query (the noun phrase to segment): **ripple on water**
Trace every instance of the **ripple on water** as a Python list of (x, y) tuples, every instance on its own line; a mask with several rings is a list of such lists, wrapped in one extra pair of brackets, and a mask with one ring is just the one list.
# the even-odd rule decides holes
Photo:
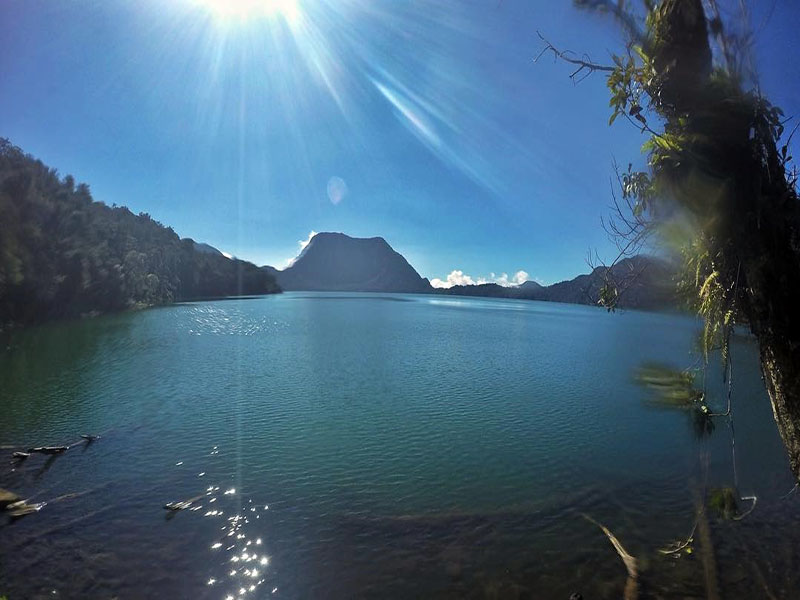
[[(633, 553), (647, 558), (651, 566), (648, 586), (663, 595), (697, 596), (702, 567), (695, 556), (665, 563), (654, 551), (691, 530), (698, 450), (685, 415), (648, 408), (630, 373), (644, 359), (686, 366), (695, 324), (679, 317), (635, 313), (609, 315), (583, 307), (414, 296), (302, 294), (271, 298), (196, 303), (21, 332), (0, 356), (0, 394), (5, 418), (0, 420), (0, 444), (69, 443), (81, 433), (109, 432), (94, 445), (74, 449), (52, 461), (37, 456), (15, 471), (0, 471), (0, 485), (49, 504), (34, 516), (1, 526), (0, 577), (10, 598), (46, 597), (55, 588), (66, 597), (309, 597), (565, 597), (580, 588), (586, 597), (619, 597), (625, 574), (603, 533), (580, 517), (585, 512), (610, 527)], [(718, 556), (722, 589), (762, 594), (759, 571), (776, 598), (796, 589), (795, 510), (775, 501), (793, 485), (766, 403), (739, 401), (764, 399), (753, 348), (744, 343), (733, 348), (737, 363), (736, 409), (738, 476), (743, 492), (759, 494), (759, 509), (738, 529), (712, 522), (713, 535), (726, 544)], [(732, 475), (727, 437), (713, 437), (711, 483), (727, 483)], [(166, 515), (162, 505), (199, 496), (192, 509)]]

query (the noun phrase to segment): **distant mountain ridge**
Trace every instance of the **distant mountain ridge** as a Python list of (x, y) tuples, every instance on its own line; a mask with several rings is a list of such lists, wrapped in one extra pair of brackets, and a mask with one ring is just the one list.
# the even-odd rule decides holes
[(423, 293), (432, 291), (429, 281), (419, 275), (403, 256), (396, 252), (382, 237), (364, 238), (354, 238), (342, 233), (324, 232), (315, 235), (290, 266), (281, 271), (269, 266), (261, 268), (275, 277), (282, 289), (289, 291), (353, 291)]
[(381, 237), (359, 238), (328, 232), (315, 235), (291, 265), (282, 271), (230, 257), (209, 245), (179, 236), (144, 212), (136, 215), (124, 207), (108, 206), (93, 199), (87, 184), (77, 184), (71, 176), (63, 176), (0, 137), (0, 213), (2, 217), (0, 241), (0, 329), (57, 318), (97, 314), (200, 298), (275, 293), (285, 290), (427, 293), (525, 299), (594, 304), (607, 274), (624, 290), (618, 306), (634, 308), (675, 307), (671, 268), (665, 262), (644, 255), (623, 260), (609, 270), (601, 266), (590, 273), (546, 287), (531, 281), (512, 287), (489, 284), (436, 289)]
[(676, 303), (673, 281), (673, 270), (667, 261), (646, 255), (638, 255), (622, 260), (612, 267), (597, 267), (590, 273), (580, 275), (572, 279), (546, 286), (542, 286), (536, 282), (528, 281), (518, 286), (504, 287), (497, 284), (470, 285), (436, 289), (435, 293), (453, 295), (510, 298), (592, 305), (596, 305), (605, 279), (606, 272), (609, 271), (609, 277), (621, 291), (618, 307), (623, 308), (654, 309), (675, 307)]
[(517, 286), (518, 289), (529, 290), (537, 290), (544, 287), (543, 285), (535, 281), (529, 280)]
[[(504, 286), (494, 283), (454, 286), (450, 288), (433, 288), (427, 278), (422, 278), (403, 256), (396, 252), (382, 237), (356, 238), (340, 233), (324, 232), (315, 235), (289, 267), (281, 271), (267, 265), (261, 269), (274, 277), (281, 288), (287, 291), (335, 291), (421, 293), (550, 301), (592, 305), (597, 304), (600, 289), (605, 280), (606, 267), (598, 267), (589, 273), (545, 287), (534, 281), (527, 281), (517, 286)], [(673, 307), (675, 303), (672, 281), (672, 270), (666, 261), (648, 256), (640, 255), (622, 260), (610, 268), (609, 276), (622, 291), (618, 307), (650, 309)]]

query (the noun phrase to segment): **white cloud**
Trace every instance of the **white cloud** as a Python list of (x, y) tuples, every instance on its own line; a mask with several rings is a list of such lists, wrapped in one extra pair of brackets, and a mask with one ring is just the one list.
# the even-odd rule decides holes
[(446, 280), (435, 278), (431, 280), (431, 285), (436, 288), (448, 288), (457, 285), (479, 285), (489, 283), (494, 283), (506, 287), (522, 284), (530, 278), (529, 273), (521, 269), (515, 273), (509, 278), (508, 273), (502, 273), (498, 276), (493, 272), (487, 277), (480, 277), (474, 278), (460, 270), (454, 270), (447, 276)]
[(483, 283), (494, 283), (506, 287), (520, 285), (529, 279), (529, 274), (523, 270), (518, 270), (510, 279), (507, 273), (503, 273), (498, 276), (491, 272), (489, 279), (479, 280)]
[[(308, 236), (305, 240), (299, 240), (298, 243), (300, 248), (300, 252), (305, 249), (305, 247), (309, 244), (311, 240), (318, 233), (311, 229)], [(293, 257), (285, 260), (285, 269), (293, 265), (297, 257)]]
[(314, 236), (318, 233), (312, 230), (309, 234), (306, 240), (299, 240), (298, 242), (301, 251), (305, 248)]
[(453, 270), (447, 277), (445, 281), (435, 278), (431, 281), (431, 286), (439, 288), (448, 288), (457, 285), (475, 285), (475, 281), (470, 276), (465, 274), (460, 270)]

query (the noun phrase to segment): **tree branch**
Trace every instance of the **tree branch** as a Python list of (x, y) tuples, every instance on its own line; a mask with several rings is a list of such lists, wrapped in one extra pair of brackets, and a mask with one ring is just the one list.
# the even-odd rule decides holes
[[(592, 62), (590, 58), (585, 54), (583, 59), (573, 58), (571, 51), (562, 51), (557, 48), (538, 31), (537, 34), (546, 45), (534, 60), (534, 64), (548, 51), (553, 53), (555, 60), (560, 60), (577, 66), (577, 69), (570, 74), (570, 78), (574, 83), (578, 83), (593, 73), (598, 71), (605, 72), (613, 72), (615, 67)], [(582, 74), (581, 78), (575, 78)]]

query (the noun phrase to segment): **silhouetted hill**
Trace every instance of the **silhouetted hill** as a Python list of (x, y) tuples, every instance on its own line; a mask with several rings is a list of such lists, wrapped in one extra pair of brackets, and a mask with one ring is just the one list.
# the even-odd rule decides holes
[(291, 266), (279, 272), (272, 267), (263, 267), (264, 271), (275, 276), (280, 286), (286, 290), (327, 291), (413, 292), (427, 292), (431, 290), (430, 282), (418, 274), (402, 255), (398, 254), (382, 237), (366, 238), (354, 238), (341, 233), (319, 233), (312, 238)]
[(526, 294), (527, 290), (519, 286), (504, 286), (494, 283), (487, 283), (483, 284), (463, 285), (456, 285), (449, 288), (434, 288), (433, 293), (440, 294), (479, 297), (511, 298), (528, 299), (540, 299), (533, 297), (533, 292)]
[[(621, 291), (618, 307), (623, 308), (656, 309), (676, 306), (672, 269), (666, 261), (648, 256), (641, 255), (622, 260), (610, 269), (610, 276)], [(459, 286), (443, 289), (436, 289), (435, 293), (455, 295), (510, 298), (596, 305), (605, 279), (606, 267), (597, 267), (591, 273), (580, 275), (571, 280), (563, 281), (546, 287), (532, 281), (528, 281), (518, 286), (505, 287), (495, 284)]]
[[(664, 260), (643, 255), (640, 255), (624, 259), (610, 268), (610, 278), (621, 292), (618, 307), (623, 308), (656, 309), (676, 306), (674, 273), (669, 264)], [(597, 304), (605, 277), (607, 267), (597, 267), (591, 273), (579, 276), (571, 280), (554, 284), (546, 288), (546, 299), (552, 301), (588, 304)]]
[(261, 267), (261, 270), (265, 272), (274, 278), (277, 282), (279, 274), (282, 272), (271, 266), (267, 265)]
[(273, 277), (249, 262), (227, 258), (212, 247), (179, 237), (171, 228), (165, 227), (144, 213), (136, 215), (124, 207), (111, 207), (93, 200), (87, 184), (76, 184), (71, 176), (60, 178), (54, 170), (0, 138), (0, 325), (26, 323), (53, 318), (91, 314), (203, 297), (272, 293), (280, 291)]
[[(202, 243), (196, 242), (193, 239), (192, 241), (194, 245), (193, 247), (196, 252), (201, 253), (216, 255), (224, 256), (221, 251), (214, 247), (206, 243)], [(190, 237), (186, 239), (191, 239)]]
[[(545, 300), (546, 288), (535, 282), (526, 282), (517, 286), (502, 286), (495, 283), (491, 283), (467, 285), (458, 285), (447, 288), (436, 288), (432, 291), (437, 294), (454, 295), (478, 297), (510, 298), (514, 299), (535, 300)], [(527, 283), (535, 284), (527, 287)]]
[(543, 289), (542, 285), (535, 281), (528, 280), (518, 286), (516, 288), (524, 291), (529, 292), (537, 291)]

